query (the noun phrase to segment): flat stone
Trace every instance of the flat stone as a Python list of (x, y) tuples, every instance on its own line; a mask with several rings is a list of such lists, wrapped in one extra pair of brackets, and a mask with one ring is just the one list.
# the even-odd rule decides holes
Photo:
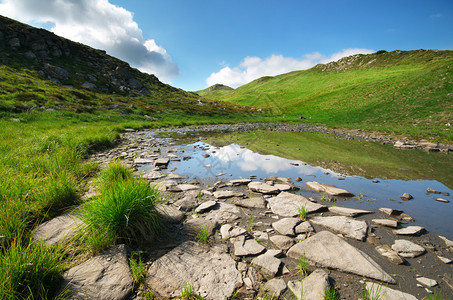
[(287, 236), (281, 235), (275, 235), (270, 237), (271, 242), (276, 245), (279, 249), (286, 250), (290, 248), (290, 247), (294, 245), (295, 241), (291, 238)]
[(187, 177), (189, 176), (184, 176), (174, 173), (169, 173), (171, 174), (167, 175), (167, 179), (176, 180), (181, 180), (189, 178)]
[(267, 292), (268, 295), (272, 297), (280, 297), (280, 296), (286, 289), (286, 284), (284, 280), (283, 279), (275, 278), (270, 280), (265, 283), (264, 288)]
[(217, 227), (218, 223), (214, 221), (204, 219), (206, 218), (196, 218), (188, 220), (184, 225), (184, 230), (186, 235), (194, 237), (202, 230), (206, 230), (209, 235), (211, 235)]
[(427, 278), (425, 277), (417, 277), (416, 279), (417, 281), (425, 286), (430, 287), (430, 288), (438, 285), (438, 282), (436, 280)]
[(438, 237), (444, 241), (448, 250), (451, 252), (453, 252), (453, 241), (446, 238), (447, 237), (441, 236), (439, 235)]
[(227, 239), (232, 238), (245, 234), (247, 232), (244, 228), (238, 227), (234, 227), (229, 224), (225, 224), (221, 226), (220, 231), (223, 240)]
[(248, 187), (251, 191), (264, 194), (277, 194), (281, 191), (279, 189), (273, 186), (269, 185), (265, 183), (259, 182), (250, 182), (248, 185)]
[(188, 283), (192, 284), (193, 292), (199, 295), (204, 295), (204, 299), (229, 299), (237, 286), (242, 285), (242, 277), (236, 266), (236, 262), (226, 253), (215, 247), (200, 247), (200, 245), (192, 241), (188, 241), (180, 245), (165, 255), (156, 260), (150, 267), (147, 273), (146, 285), (161, 298), (169, 299), (168, 298), (180, 296), (181, 290)]
[(213, 200), (209, 200), (211, 201), (207, 201), (199, 205), (195, 210), (196, 213), (202, 213), (206, 212), (210, 210), (216, 206), (217, 202)]
[(267, 199), (269, 205), (273, 213), (281, 216), (290, 217), (294, 217), (299, 215), (299, 210), (301, 206), (304, 206), (308, 214), (309, 213), (316, 212), (322, 210), (327, 207), (310, 201), (306, 198), (300, 195), (294, 194), (287, 192), (281, 192), (278, 196)]
[(413, 258), (422, 255), (426, 251), (423, 247), (412, 242), (407, 240), (395, 240), (394, 244), (391, 246), (393, 250), (397, 251), (398, 255), (399, 255), (405, 258)]
[(328, 275), (323, 269), (318, 269), (313, 272), (307, 277), (301, 281), (300, 280), (288, 282), (288, 287), (296, 297), (299, 300), (305, 299), (316, 300), (325, 300), (325, 292), (329, 285)]
[(273, 277), (277, 274), (279, 270), (282, 263), (281, 260), (275, 257), (269, 255), (263, 254), (253, 259), (251, 263), (256, 266), (260, 268), (262, 272)]
[(153, 180), (152, 181), (160, 179), (166, 177), (164, 174), (158, 171), (151, 170), (143, 175), (142, 177), (149, 180)]
[(448, 258), (441, 256), (437, 256), (439, 260), (441, 260), (443, 263), (448, 264), (452, 263), (452, 260)]
[(386, 258), (391, 262), (395, 264), (404, 264), (405, 260), (398, 255), (398, 253), (389, 246), (387, 245), (380, 245), (375, 248), (379, 254)]
[(244, 195), (244, 193), (233, 191), (215, 191), (214, 193), (213, 191), (213, 196), (217, 199), (225, 199), (233, 197), (243, 197)]
[(251, 198), (243, 199), (235, 201), (234, 204), (241, 207), (248, 208), (261, 208), (261, 209), (266, 207), (266, 200), (262, 197), (253, 197)]
[(290, 191), (293, 187), (292, 185), (284, 184), (274, 184), (274, 187), (280, 190), (281, 191)]
[(60, 288), (67, 292), (67, 298), (72, 299), (126, 299), (132, 293), (133, 283), (133, 279), (130, 273), (128, 254), (128, 248), (124, 245), (118, 245), (109, 249), (81, 264), (70, 269), (63, 274), (64, 281)]
[(136, 158), (138, 159), (134, 159), (134, 164), (153, 164), (155, 160), (156, 159), (144, 158)]
[(190, 211), (195, 207), (197, 206), (198, 202), (194, 196), (192, 195), (187, 195), (173, 204), (181, 210), (186, 212)]
[(243, 238), (238, 241), (234, 242), (233, 247), (234, 245), (234, 255), (237, 256), (250, 256), (257, 255), (261, 253), (266, 249), (256, 241), (257, 240), (251, 239), (246, 240)]
[(374, 261), (365, 253), (347, 243), (345, 240), (328, 231), (322, 231), (298, 243), (289, 249), (287, 253), (289, 257), (297, 259), (303, 256), (305, 256), (310, 264), (321, 267), (328, 268), (337, 269), (344, 272), (351, 273), (370, 278), (379, 280), (390, 283), (397, 282), (389, 275)]
[(419, 235), (425, 232), (425, 228), (424, 228), (420, 226), (409, 226), (401, 229), (393, 230), (393, 233), (399, 235)]
[(381, 285), (377, 283), (370, 282), (366, 282), (366, 288), (369, 293), (370, 297), (370, 299), (389, 300), (416, 300), (418, 299), (414, 296), (404, 292), (390, 288), (386, 285)]
[(436, 198), (435, 200), (439, 202), (445, 203), (449, 203), (450, 201), (446, 199), (442, 198)]
[(388, 215), (400, 215), (402, 212), (402, 210), (395, 209), (389, 208), (379, 208), (379, 211), (384, 213)]
[(79, 232), (83, 224), (81, 220), (75, 216), (67, 214), (64, 214), (39, 225), (33, 236), (33, 240), (36, 242), (42, 242), (48, 246), (53, 246), (59, 243), (66, 243)]
[(277, 258), (281, 258), (283, 255), (283, 254), (282, 250), (278, 249), (266, 249), (268, 250), (264, 253), (267, 255), (269, 255)]
[(376, 225), (380, 225), (389, 227), (396, 228), (398, 226), (398, 222), (396, 220), (386, 219), (373, 219), (372, 222), (372, 224)]
[(332, 196), (337, 196), (350, 197), (354, 196), (354, 194), (346, 190), (338, 188), (334, 186), (329, 184), (321, 183), (314, 181), (312, 182), (306, 182), (307, 187), (314, 190), (318, 192), (322, 192)]
[(335, 213), (333, 214), (343, 215), (341, 216), (355, 217), (364, 214), (369, 214), (374, 212), (366, 210), (352, 208), (346, 207), (334, 206), (332, 206), (328, 208), (330, 212)]
[(348, 217), (342, 216), (330, 216), (326, 217), (314, 217), (310, 218), (310, 222), (314, 224), (323, 226), (331, 230), (342, 234), (346, 236), (360, 241), (364, 241), (365, 239), (368, 227), (366, 222), (361, 220), (356, 220)]
[(249, 179), (234, 179), (236, 180), (230, 180), (229, 183), (232, 187), (233, 186), (247, 185), (253, 180)]
[(314, 232), (314, 228), (313, 227), (309, 221), (306, 221), (301, 223), (295, 227), (295, 232), (296, 234), (307, 233)]
[(240, 212), (240, 210), (235, 206), (230, 204), (219, 202), (205, 217), (207, 220), (211, 220), (219, 223), (220, 224), (231, 222), (239, 218)]
[(185, 216), (185, 214), (175, 207), (169, 205), (163, 204), (157, 204), (156, 209), (165, 221), (173, 223), (181, 223)]
[(169, 163), (170, 159), (165, 157), (161, 157), (163, 158), (158, 158), (155, 160), (154, 161), (154, 166), (159, 167), (166, 167)]
[(295, 236), (295, 228), (300, 222), (301, 224), (301, 220), (297, 218), (284, 218), (280, 220), (272, 223), (272, 227), (278, 232), (283, 235), (291, 236)]
[(176, 190), (183, 192), (191, 191), (195, 190), (199, 190), (201, 186), (189, 184), (179, 184), (176, 186)]

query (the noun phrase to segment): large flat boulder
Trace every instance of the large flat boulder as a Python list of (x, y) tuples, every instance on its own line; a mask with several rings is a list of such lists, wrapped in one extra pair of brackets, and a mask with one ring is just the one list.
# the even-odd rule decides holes
[(370, 299), (391, 300), (418, 300), (415, 296), (390, 288), (386, 285), (381, 285), (376, 283), (370, 282), (366, 282), (366, 288), (370, 297)]
[(395, 280), (389, 275), (374, 261), (370, 257), (360, 250), (348, 244), (345, 240), (330, 232), (326, 231), (322, 231), (303, 241), (298, 243), (289, 249), (287, 255), (290, 257), (297, 259), (305, 255), (309, 263), (313, 265), (328, 268), (337, 269), (344, 272), (351, 273), (390, 283), (395, 283)]
[(217, 199), (225, 199), (233, 197), (242, 197), (245, 195), (241, 192), (233, 191), (229, 191), (226, 190), (222, 191), (215, 191), (213, 194), (213, 196)]
[(125, 245), (119, 245), (109, 249), (85, 262), (70, 269), (63, 274), (64, 281), (60, 289), (67, 291), (64, 299), (126, 299), (132, 293), (133, 283), (133, 279), (130, 272), (128, 257), (128, 251)]
[(342, 234), (347, 237), (348, 237), (362, 241), (365, 239), (368, 227), (366, 222), (361, 220), (356, 220), (348, 217), (342, 216), (330, 216), (326, 217), (314, 217), (310, 218), (310, 222), (314, 224), (323, 226), (331, 230)]
[(231, 222), (239, 218), (240, 212), (239, 208), (234, 205), (233, 205), (226, 203), (219, 202), (205, 217), (207, 220), (211, 220), (220, 223), (218, 224), (223, 224), (229, 222)]
[(357, 209), (353, 208), (336, 206), (331, 206), (330, 208), (329, 206), (329, 211), (335, 214), (345, 216), (351, 217), (355, 217), (364, 214), (369, 214), (374, 212), (366, 210), (361, 209)]
[(325, 291), (329, 286), (328, 275), (323, 269), (318, 269), (313, 272), (307, 277), (301, 281), (297, 280), (288, 282), (288, 287), (292, 292), (298, 300), (306, 299), (315, 300), (325, 300)]
[(350, 197), (354, 196), (354, 194), (346, 190), (338, 188), (332, 185), (324, 183), (320, 183), (315, 181), (311, 182), (306, 182), (307, 187), (316, 191), (319, 192), (325, 193), (332, 196), (337, 196)]
[(33, 236), (34, 242), (41, 242), (48, 246), (53, 246), (58, 243), (64, 243), (69, 241), (73, 236), (79, 232), (81, 228), (83, 223), (80, 219), (75, 216), (67, 214), (57, 217), (42, 224), (38, 227)]
[(261, 196), (257, 197), (255, 197), (238, 200), (234, 201), (234, 204), (237, 206), (247, 208), (258, 208), (262, 209), (266, 207), (266, 200)]
[(248, 185), (248, 187), (251, 191), (264, 194), (278, 194), (280, 191), (280, 189), (271, 185), (265, 183), (259, 182), (250, 182)]
[(426, 250), (423, 247), (412, 242), (407, 240), (395, 240), (394, 244), (390, 247), (397, 252), (399, 256), (401, 256), (405, 258), (413, 258), (421, 255), (425, 253)]
[(327, 207), (310, 201), (303, 196), (286, 192), (281, 192), (278, 196), (274, 197), (268, 199), (268, 203), (273, 213), (281, 216), (292, 217), (298, 216), (300, 207), (304, 206), (308, 214), (309, 213), (316, 212), (322, 210)]
[(148, 270), (146, 283), (149, 288), (161, 298), (167, 299), (171, 297), (175, 297), (180, 296), (181, 288), (185, 286), (189, 283), (192, 285), (194, 293), (201, 295), (206, 299), (229, 299), (237, 286), (242, 285), (242, 277), (236, 266), (236, 262), (226, 253), (217, 248), (202, 247), (198, 244), (194, 242), (189, 241), (180, 245), (165, 255), (155, 261)]

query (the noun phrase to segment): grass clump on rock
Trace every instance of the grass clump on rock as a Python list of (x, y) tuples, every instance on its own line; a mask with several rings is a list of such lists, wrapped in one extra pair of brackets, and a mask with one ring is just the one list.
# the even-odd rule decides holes
[(100, 176), (100, 189), (101, 195), (83, 206), (81, 217), (86, 225), (82, 239), (87, 248), (94, 251), (98, 251), (118, 241), (135, 241), (152, 240), (155, 235), (160, 231), (162, 225), (160, 217), (156, 209), (156, 204), (159, 199), (160, 194), (157, 188), (151, 185), (143, 179), (135, 179), (130, 169), (115, 162), (102, 172)]

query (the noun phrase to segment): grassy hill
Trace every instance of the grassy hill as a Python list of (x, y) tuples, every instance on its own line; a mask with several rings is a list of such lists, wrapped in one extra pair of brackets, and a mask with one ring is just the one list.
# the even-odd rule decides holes
[(226, 95), (230, 94), (234, 89), (228, 86), (227, 86), (220, 84), (216, 84), (214, 85), (209, 87), (203, 90), (197, 91), (195, 93), (201, 96), (212, 99), (213, 98), (217, 98)]
[(453, 51), (418, 50), (406, 51), (380, 52), (368, 55), (353, 55), (325, 65), (318, 65), (308, 70), (292, 72), (273, 77), (261, 78), (216, 98), (220, 100), (269, 109), (282, 119), (297, 120), (299, 115), (305, 117), (304, 122), (322, 123), (331, 126), (335, 126), (376, 130), (410, 135), (414, 137), (421, 136), (431, 136), (443, 141), (453, 142), (453, 138), (450, 124), (453, 123)]

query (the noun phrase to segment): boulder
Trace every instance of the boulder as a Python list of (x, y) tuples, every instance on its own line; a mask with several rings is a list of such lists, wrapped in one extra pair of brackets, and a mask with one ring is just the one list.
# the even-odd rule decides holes
[(325, 300), (325, 291), (329, 286), (328, 275), (325, 271), (321, 269), (317, 269), (308, 276), (301, 281), (288, 281), (288, 287), (298, 300), (306, 299), (315, 300)]
[(180, 210), (175, 207), (169, 205), (163, 204), (157, 204), (156, 209), (165, 221), (172, 223), (179, 223), (184, 219), (185, 215)]
[(283, 235), (275, 235), (270, 237), (271, 242), (276, 245), (279, 249), (286, 250), (293, 246), (295, 242), (294, 241), (293, 239), (287, 236)]
[(421, 246), (407, 240), (395, 240), (394, 244), (391, 246), (393, 250), (397, 251), (398, 255), (399, 255), (405, 258), (413, 258), (422, 255), (426, 250)]
[(48, 246), (53, 246), (59, 243), (66, 243), (79, 232), (83, 224), (81, 220), (75, 216), (67, 214), (63, 215), (55, 218), (44, 223), (39, 225), (33, 236), (33, 240), (36, 242), (42, 242)]
[(331, 230), (342, 234), (346, 236), (360, 241), (364, 241), (365, 239), (368, 227), (366, 222), (361, 220), (356, 220), (348, 217), (342, 216), (330, 216), (326, 217), (314, 217), (310, 218), (310, 222), (314, 224), (323, 226)]
[(132, 293), (133, 283), (133, 279), (130, 273), (128, 254), (128, 248), (124, 245), (119, 245), (109, 249), (81, 264), (70, 269), (63, 274), (64, 281), (61, 287), (62, 290), (66, 292), (65, 298), (74, 299), (126, 299)]
[(190, 211), (195, 207), (196, 207), (198, 203), (196, 199), (193, 195), (187, 195), (173, 204), (181, 210), (186, 212)]
[(269, 296), (278, 298), (286, 289), (286, 284), (284, 280), (279, 278), (275, 278), (266, 282), (264, 286), (265, 291), (267, 291), (267, 293)]
[(250, 256), (257, 255), (261, 253), (265, 250), (266, 249), (255, 240), (253, 239), (247, 239), (246, 241), (245, 237), (241, 236), (238, 241), (234, 242), (233, 247), (234, 245), (234, 255), (237, 256)]
[(295, 232), (296, 234), (307, 233), (314, 232), (314, 229), (309, 221), (306, 221), (301, 223), (295, 227)]
[(306, 182), (307, 187), (316, 191), (319, 192), (325, 193), (332, 196), (337, 196), (350, 197), (354, 196), (354, 194), (346, 190), (338, 188), (334, 186), (329, 184), (321, 183), (314, 181), (312, 182)]
[(297, 218), (284, 218), (280, 220), (272, 223), (272, 227), (278, 232), (283, 235), (290, 236), (295, 236), (295, 228), (300, 222), (301, 224), (301, 220)]
[(351, 208), (347, 207), (333, 206), (332, 206), (328, 208), (330, 212), (334, 213), (335, 214), (350, 217), (355, 217), (364, 214), (369, 214), (374, 212), (366, 210)]
[(195, 210), (196, 213), (203, 213), (208, 211), (212, 209), (216, 206), (217, 202), (213, 200), (209, 200), (211, 201), (207, 201), (199, 205)]
[(292, 217), (298, 216), (300, 207), (304, 206), (308, 214), (309, 213), (316, 212), (322, 210), (327, 207), (310, 201), (306, 198), (300, 195), (293, 194), (288, 192), (281, 192), (279, 195), (268, 199), (268, 203), (273, 213), (281, 216)]
[(274, 277), (278, 272), (282, 264), (281, 260), (273, 256), (265, 254), (262, 254), (252, 260), (252, 265), (259, 267), (264, 274)]
[(240, 212), (240, 211), (236, 206), (229, 204), (220, 202), (204, 217), (208, 220), (210, 220), (220, 223), (218, 224), (223, 224), (229, 222), (231, 222), (239, 218)]
[(379, 265), (363, 252), (347, 243), (345, 240), (330, 232), (326, 231), (322, 231), (298, 243), (289, 249), (287, 255), (296, 259), (305, 256), (310, 264), (326, 268), (337, 269), (344, 272), (351, 273), (390, 283), (395, 283), (396, 281), (382, 269)]
[(189, 241), (180, 245), (155, 261), (153, 263), (148, 270), (146, 284), (152, 291), (160, 297), (165, 299), (180, 296), (180, 292), (183, 287), (190, 283), (193, 288), (193, 292), (199, 295), (203, 295), (205, 299), (229, 299), (236, 288), (242, 285), (242, 277), (236, 266), (236, 262), (226, 253), (217, 248), (200, 247), (200, 245), (194, 242)]
[(368, 291), (369, 299), (392, 300), (418, 300), (415, 296), (402, 292), (401, 291), (389, 288), (387, 285), (381, 285), (377, 283), (370, 282), (366, 282), (366, 290)]
[(248, 208), (260, 208), (262, 209), (266, 207), (266, 200), (262, 197), (253, 197), (251, 198), (243, 199), (235, 201), (234, 204), (241, 207)]
[(207, 220), (204, 218), (199, 217), (201, 218), (196, 218), (188, 220), (184, 225), (184, 230), (186, 235), (194, 237), (202, 230), (206, 230), (209, 235), (211, 235), (217, 227), (218, 223), (214, 221)]

